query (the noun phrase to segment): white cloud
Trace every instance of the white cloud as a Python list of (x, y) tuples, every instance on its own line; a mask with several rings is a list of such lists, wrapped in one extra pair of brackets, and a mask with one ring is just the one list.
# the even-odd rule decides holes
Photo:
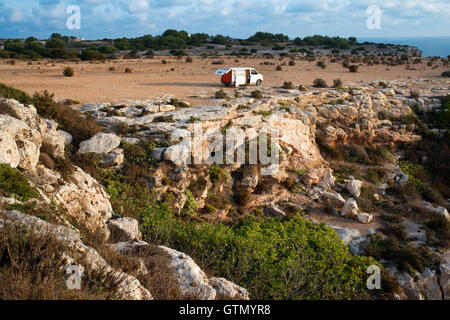
[(24, 15), (23, 11), (15, 9), (13, 9), (9, 17), (9, 20), (12, 22), (22, 22), (24, 19)]

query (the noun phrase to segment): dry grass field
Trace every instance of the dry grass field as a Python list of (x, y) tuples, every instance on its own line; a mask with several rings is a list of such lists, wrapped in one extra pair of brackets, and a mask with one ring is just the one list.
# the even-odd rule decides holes
[[(275, 59), (222, 57), (210, 58), (193, 57), (193, 63), (186, 62), (184, 58), (179, 60), (172, 57), (156, 57), (152, 59), (120, 60), (108, 61), (104, 63), (96, 62), (58, 62), (46, 60), (29, 62), (16, 61), (15, 65), (9, 64), (7, 60), (0, 61), (0, 82), (25, 91), (29, 94), (43, 90), (55, 93), (56, 97), (79, 100), (83, 103), (110, 102), (116, 103), (123, 99), (143, 99), (173, 95), (181, 99), (185, 99), (195, 104), (204, 103), (221, 87), (220, 78), (213, 73), (220, 68), (238, 66), (254, 67), (265, 76), (264, 86), (281, 86), (284, 81), (291, 81), (296, 85), (311, 86), (315, 78), (322, 78), (331, 86), (334, 79), (340, 78), (345, 86), (357, 85), (361, 81), (366, 82), (401, 79), (437, 79), (445, 69), (441, 62), (434, 64), (439, 66), (433, 69), (427, 65), (427, 58), (421, 64), (411, 65), (415, 70), (408, 70), (405, 65), (394, 66), (378, 65), (371, 66), (360, 65), (358, 73), (350, 73), (347, 68), (342, 67), (341, 62), (330, 63), (329, 58), (325, 59), (327, 67), (322, 69), (316, 65), (317, 61), (311, 62), (297, 60), (295, 66), (289, 66), (287, 57), (281, 61)], [(76, 73), (74, 77), (63, 77), (63, 69), (68, 66), (72, 67)], [(281, 71), (276, 71), (276, 66), (285, 63)], [(274, 65), (261, 65), (266, 60)], [(219, 60), (224, 63), (219, 65), (212, 63)], [(125, 68), (130, 68), (133, 72), (125, 73)], [(166, 64), (161, 63), (166, 60)]]

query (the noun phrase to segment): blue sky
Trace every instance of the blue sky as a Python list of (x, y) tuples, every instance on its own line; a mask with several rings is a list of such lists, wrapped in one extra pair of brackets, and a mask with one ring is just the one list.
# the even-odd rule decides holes
[[(141, 36), (147, 34), (157, 35), (169, 28), (186, 30), (191, 33), (200, 32), (229, 35), (233, 37), (246, 38), (257, 31), (263, 31), (286, 34), (292, 37), (318, 34), (334, 36), (381, 37), (417, 37), (450, 36), (450, 0), (358, 0), (354, 1), (342, 0), (168, 0), (0, 0), (0, 38), (34, 36), (45, 39), (54, 31), (67, 35), (82, 36), (89, 39)], [(69, 16), (66, 12), (68, 5), (78, 5), (81, 10), (81, 30), (67, 30), (66, 21)], [(382, 11), (380, 30), (369, 30), (366, 25), (368, 15), (366, 11), (370, 5), (378, 5)]]

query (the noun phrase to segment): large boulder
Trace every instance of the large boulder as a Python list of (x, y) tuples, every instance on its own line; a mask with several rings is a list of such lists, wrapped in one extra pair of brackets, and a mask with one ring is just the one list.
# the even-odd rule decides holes
[(358, 198), (361, 194), (361, 188), (363, 184), (363, 182), (359, 180), (351, 179), (353, 180), (346, 180), (346, 188), (349, 192), (351, 194), (355, 197)]
[(363, 212), (359, 213), (358, 213), (356, 217), (357, 221), (361, 222), (359, 223), (367, 224), (373, 221), (373, 215)]
[(352, 198), (349, 198), (345, 203), (343, 208), (341, 212), (341, 216), (353, 218), (356, 218), (356, 215), (357, 217), (359, 209), (356, 200)]
[(6, 163), (14, 168), (18, 167), (27, 170), (34, 170), (39, 160), (39, 151), (42, 144), (42, 135), (37, 131), (32, 129), (24, 122), (8, 115), (0, 115), (0, 163)]
[(174, 277), (178, 280), (180, 292), (186, 297), (190, 297), (194, 299), (205, 300), (214, 300), (216, 297), (216, 290), (209, 284), (209, 280), (206, 275), (194, 261), (192, 258), (181, 252), (162, 246), (158, 247), (163, 249), (169, 258), (170, 264), (174, 271)]
[(121, 140), (117, 135), (113, 134), (98, 133), (93, 137), (80, 143), (80, 147), (78, 152), (81, 154), (88, 153), (107, 154), (118, 147), (119, 147)]
[(423, 209), (431, 213), (436, 213), (441, 215), (450, 221), (450, 216), (446, 208), (424, 201), (422, 201), (421, 204)]
[(439, 282), (443, 292), (443, 296), (445, 300), (450, 300), (450, 263), (444, 263), (440, 265), (439, 269), (440, 273), (440, 277)]
[(442, 300), (443, 296), (442, 295), (441, 289), (440, 289), (436, 272), (428, 268), (425, 268), (423, 273), (420, 275), (418, 283), (424, 293), (425, 297), (425, 299), (430, 300)]
[(124, 218), (112, 219), (108, 221), (108, 226), (111, 232), (110, 236), (110, 240), (115, 243), (118, 242), (134, 241), (143, 239), (139, 229), (139, 225), (137, 220), (130, 218), (126, 217)]
[(55, 202), (67, 210), (67, 214), (76, 220), (79, 224), (83, 224), (86, 229), (94, 232), (98, 229), (103, 232), (106, 238), (109, 236), (109, 230), (106, 223), (112, 217), (113, 213), (112, 207), (109, 200), (109, 196), (101, 185), (93, 178), (77, 166), (69, 181), (62, 181), (63, 184), (59, 186), (57, 191), (49, 195)]
[(223, 278), (214, 278), (214, 277), (209, 280), (210, 285), (216, 290), (216, 299), (218, 300), (222, 299), (227, 300), (249, 300), (249, 295), (246, 289), (242, 288), (231, 282)]

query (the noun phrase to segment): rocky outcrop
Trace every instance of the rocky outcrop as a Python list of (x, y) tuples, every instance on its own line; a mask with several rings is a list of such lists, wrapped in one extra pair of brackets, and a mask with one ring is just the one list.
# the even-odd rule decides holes
[(76, 231), (67, 227), (50, 224), (36, 217), (23, 214), (17, 211), (3, 212), (5, 217), (2, 224), (11, 222), (19, 224), (32, 229), (38, 234), (44, 236), (52, 235), (65, 244), (70, 248), (72, 252), (70, 261), (77, 261), (75, 258), (82, 260), (85, 265), (94, 271), (99, 272), (105, 277), (109, 277), (118, 284), (115, 294), (118, 299), (137, 300), (152, 300), (151, 293), (145, 288), (141, 284), (135, 277), (113, 269), (97, 251), (92, 248), (85, 245)]
[(121, 140), (119, 137), (114, 134), (99, 133), (88, 140), (84, 141), (80, 143), (80, 147), (78, 151), (81, 154), (88, 153), (107, 154), (119, 147)]
[(188, 256), (178, 251), (165, 247), (159, 247), (167, 253), (170, 261), (170, 264), (174, 270), (175, 277), (178, 281), (180, 289), (184, 296), (204, 300), (213, 300), (217, 298), (222, 299), (233, 299), (248, 300), (248, 294), (246, 290), (222, 278), (213, 278), (209, 279), (206, 275), (194, 261)]
[(57, 123), (53, 121), (41, 118), (33, 105), (25, 105), (11, 99), (0, 99), (0, 104), (3, 106), (0, 110), (0, 162), (10, 164), (13, 168), (17, 167), (26, 170), (34, 170), (39, 160), (39, 151), (44, 143), (47, 149), (51, 150), (54, 157), (64, 157), (65, 144), (64, 141), (57, 132)]
[(442, 263), (439, 268), (440, 274), (439, 284), (442, 289), (443, 293), (443, 296), (445, 300), (450, 300), (450, 263)]
[(133, 241), (137, 241), (142, 239), (142, 235), (139, 230), (138, 221), (134, 219), (130, 218), (120, 218), (116, 219), (112, 219), (108, 221), (108, 226), (111, 232), (110, 239), (113, 243), (122, 242)]

